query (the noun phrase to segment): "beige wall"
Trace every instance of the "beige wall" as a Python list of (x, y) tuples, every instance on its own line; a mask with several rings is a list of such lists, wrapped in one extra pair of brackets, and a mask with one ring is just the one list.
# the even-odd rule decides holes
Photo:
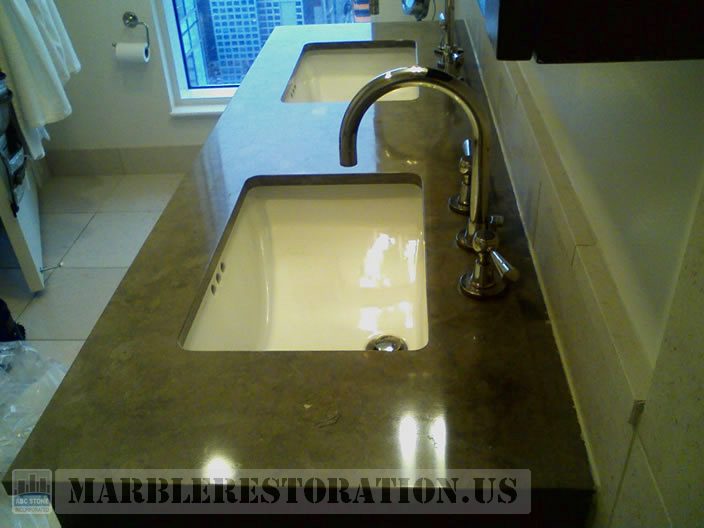
[(704, 76), (703, 61), (544, 65), (533, 62), (520, 63), (522, 70), (592, 227), (599, 240), (608, 267), (613, 276), (650, 361), (654, 364), (660, 346), (677, 275), (699, 190), (704, 182), (704, 92), (699, 86)]
[[(132, 148), (202, 145), (219, 116), (187, 117), (171, 117), (161, 57), (154, 29), (153, 36), (152, 56), (149, 65), (126, 66), (117, 64), (113, 56), (112, 41), (134, 41), (142, 36), (142, 29), (131, 30), (123, 26), (121, 19), (124, 10), (134, 10), (140, 18), (154, 27), (150, 0), (101, 0), (97, 2), (82, 0), (55, 0), (82, 65), (82, 71), (68, 82), (67, 90), (73, 109), (73, 115), (61, 122), (50, 126), (51, 141), (47, 146), (48, 150), (122, 149)], [(400, 0), (380, 0), (380, 15), (373, 18), (379, 21), (412, 21), (413, 19), (402, 14)]]
[[(90, 175), (108, 173), (151, 172), (182, 172), (187, 170), (218, 119), (219, 115), (172, 117), (163, 69), (161, 53), (157, 42), (151, 0), (102, 0), (92, 3), (82, 0), (55, 0), (82, 65), (82, 71), (71, 79), (66, 87), (74, 112), (67, 120), (48, 126), (52, 140), (46, 144), (51, 174)], [(152, 27), (152, 56), (148, 65), (120, 65), (114, 60), (112, 41), (135, 41), (143, 37), (142, 28), (128, 29), (121, 23), (122, 13), (133, 9), (140, 18)], [(403, 14), (399, 0), (380, 0), (380, 14), (372, 18), (376, 21), (411, 21), (415, 20)]]
[(83, 0), (56, 0), (56, 4), (82, 64), (82, 71), (71, 79), (67, 85), (67, 90), (73, 109), (73, 116), (48, 128), (53, 140), (46, 145), (48, 150), (94, 149), (194, 145), (202, 145), (217, 120), (217, 116), (174, 118), (169, 115), (170, 108), (158, 46), (153, 30), (152, 58), (147, 65), (120, 65), (114, 60), (112, 42), (136, 40), (144, 37), (141, 28), (133, 30), (124, 27), (121, 20), (124, 11), (133, 10), (146, 22), (153, 26), (151, 6), (147, 0), (101, 0), (95, 3)]

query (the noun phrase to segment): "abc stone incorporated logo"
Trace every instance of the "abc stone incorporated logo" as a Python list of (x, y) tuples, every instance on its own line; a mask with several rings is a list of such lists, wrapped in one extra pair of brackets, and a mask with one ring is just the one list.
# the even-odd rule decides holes
[(52, 474), (50, 470), (44, 469), (19, 469), (12, 472), (12, 512), (16, 514), (47, 514), (52, 511), (51, 498)]

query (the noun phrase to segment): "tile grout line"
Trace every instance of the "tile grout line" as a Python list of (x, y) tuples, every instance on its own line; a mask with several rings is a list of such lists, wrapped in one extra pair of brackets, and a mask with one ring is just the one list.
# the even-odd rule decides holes
[[(76, 244), (88, 227), (95, 219), (98, 214), (117, 214), (134, 213), (139, 214), (158, 213), (157, 222), (165, 207), (152, 211), (104, 211), (103, 208), (108, 201), (115, 196), (120, 185), (128, 175), (124, 173), (124, 167), (122, 174), (118, 175), (118, 182), (111, 191), (97, 206), (90, 219), (61, 258), (60, 265)], [(129, 268), (134, 260), (134, 257), (126, 267), (120, 266), (109, 266), (105, 267), (87, 266), (68, 266), (62, 265), (61, 268), (72, 269), (118, 269)], [(148, 237), (154, 227), (153, 225), (146, 237)], [(175, 191), (172, 191), (169, 200), (173, 195)], [(52, 273), (46, 280), (53, 274), (53, 269)]]
[[(56, 270), (66, 267), (62, 265), (63, 261), (90, 224), (94, 219), (100, 208), (114, 193), (119, 183), (117, 183), (106, 198), (101, 201), (99, 205), (96, 206), (95, 210), (79, 212), (59, 212), (47, 213), (41, 211), (41, 200), (39, 203), (39, 216), (50, 214), (91, 214), (90, 219), (86, 223), (60, 258), (59, 260), (58, 267), (53, 269), (44, 277), (45, 291), (51, 278)], [(17, 315), (16, 320), (20, 318), (35, 301), (39, 292), (35, 292), (29, 302), (24, 307), (21, 312)], [(124, 174), (120, 175), (124, 177)]]
[[(152, 210), (138, 211), (101, 211), (108, 200), (114, 196), (120, 183), (118, 183), (109, 194), (97, 206), (94, 210), (86, 211), (64, 211), (40, 212), (40, 214), (90, 214), (88, 220), (76, 235), (58, 260), (60, 265), (86, 231), (88, 227), (100, 213), (115, 213), (119, 214), (130, 213), (151, 214), (156, 217), (154, 222), (147, 234), (145, 241), (149, 236), (175, 192), (176, 188), (169, 192), (163, 205)], [(50, 356), (69, 370), (95, 327), (94, 323), (85, 336), (66, 338), (51, 338), (41, 337), (26, 339), (30, 344), (35, 344), (39, 353), (51, 346), (44, 343), (53, 343), (63, 346), (69, 345), (74, 348), (77, 344), (78, 351), (69, 353), (65, 359), (61, 353), (59, 358)], [(83, 267), (61, 266), (44, 273), (47, 287), (55, 272), (60, 268), (94, 270), (119, 270), (123, 272), (123, 277), (134, 261), (133, 257), (126, 266), (94, 267)], [(14, 319), (19, 320), (22, 315), (26, 313), (29, 308), (39, 296), (33, 293), (31, 298)], [(109, 299), (99, 314), (96, 323), (109, 303)], [(120, 178), (124, 180), (124, 160), (120, 159), (123, 166), (123, 173)], [(117, 285), (112, 291), (110, 298), (114, 295)]]
[[(61, 265), (68, 252), (72, 249), (76, 242), (87, 228), (94, 218), (96, 213), (87, 213), (53, 213), (56, 214), (91, 214), (90, 219), (86, 223), (68, 248), (60, 258), (57, 267), (54, 267), (50, 270), (42, 271), (43, 274), (46, 274), (44, 278), (45, 290), (48, 285), (49, 281), (56, 271), (64, 267)], [(23, 314), (36, 299), (38, 291), (32, 297), (32, 298), (23, 309), (21, 314), (18, 315), (18, 318)]]
[[(153, 230), (156, 223), (165, 210), (166, 206), (176, 192), (175, 188), (168, 193), (168, 197), (165, 204), (152, 210), (136, 211), (101, 211), (102, 207), (115, 195), (120, 184), (128, 175), (124, 173), (117, 175), (118, 182), (109, 193), (95, 208), (88, 211), (58, 211), (42, 212), (40, 207), (40, 215), (61, 214), (91, 214), (89, 219), (60, 258), (58, 263), (61, 264), (69, 253), (75, 246), (88, 227), (95, 219), (98, 214), (123, 214), (127, 213), (146, 214), (153, 214), (157, 215), (156, 221), (147, 234), (147, 239)], [(68, 269), (99, 270), (123, 270), (125, 274), (134, 261), (134, 257), (126, 266), (69, 266), (61, 265), (47, 272), (43, 272), (45, 275), (45, 285), (48, 285), (56, 270), (63, 268)], [(33, 293), (29, 301), (15, 317), (14, 315), (15, 320), (19, 320), (35, 302), (38, 297), (37, 293)], [(179, 181), (184, 175), (174, 175), (180, 176)], [(52, 341), (56, 339), (42, 339)], [(75, 339), (69, 339), (66, 341), (71, 341)]]
[(71, 244), (60, 259), (59, 262), (58, 267), (52, 270), (45, 280), (45, 284), (49, 279), (53, 275), (56, 270), (67, 267), (62, 264), (64, 260), (68, 254), (75, 245), (78, 240), (83, 234), (94, 219), (97, 214), (97, 211), (92, 213), (91, 217), (75, 238)]

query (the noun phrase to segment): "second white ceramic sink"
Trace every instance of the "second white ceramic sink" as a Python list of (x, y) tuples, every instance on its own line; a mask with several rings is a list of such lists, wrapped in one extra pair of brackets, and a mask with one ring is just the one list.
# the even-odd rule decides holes
[[(362, 87), (373, 78), (391, 69), (410, 66), (417, 64), (416, 49), (414, 41), (363, 41), (357, 42), (314, 43), (304, 46), (302, 53), (282, 97), (282, 102), (293, 103), (318, 102), (349, 102)], [(417, 87), (408, 87), (391, 92), (379, 100), (385, 101), (417, 100), (419, 92)]]
[(428, 340), (422, 189), (413, 183), (383, 183), (377, 184), (341, 184), (257, 186), (248, 191), (223, 248), (183, 344), (186, 350), (363, 350), (376, 335), (392, 335), (404, 339), (410, 350), (424, 348)]

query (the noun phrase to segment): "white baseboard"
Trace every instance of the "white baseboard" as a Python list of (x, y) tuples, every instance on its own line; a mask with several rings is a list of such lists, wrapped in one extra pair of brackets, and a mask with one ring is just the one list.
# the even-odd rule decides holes
[(115, 149), (59, 150), (47, 152), (46, 159), (52, 176), (90, 176), (110, 174), (147, 174), (188, 173), (201, 147), (197, 146), (170, 146), (168, 147), (147, 147)]

